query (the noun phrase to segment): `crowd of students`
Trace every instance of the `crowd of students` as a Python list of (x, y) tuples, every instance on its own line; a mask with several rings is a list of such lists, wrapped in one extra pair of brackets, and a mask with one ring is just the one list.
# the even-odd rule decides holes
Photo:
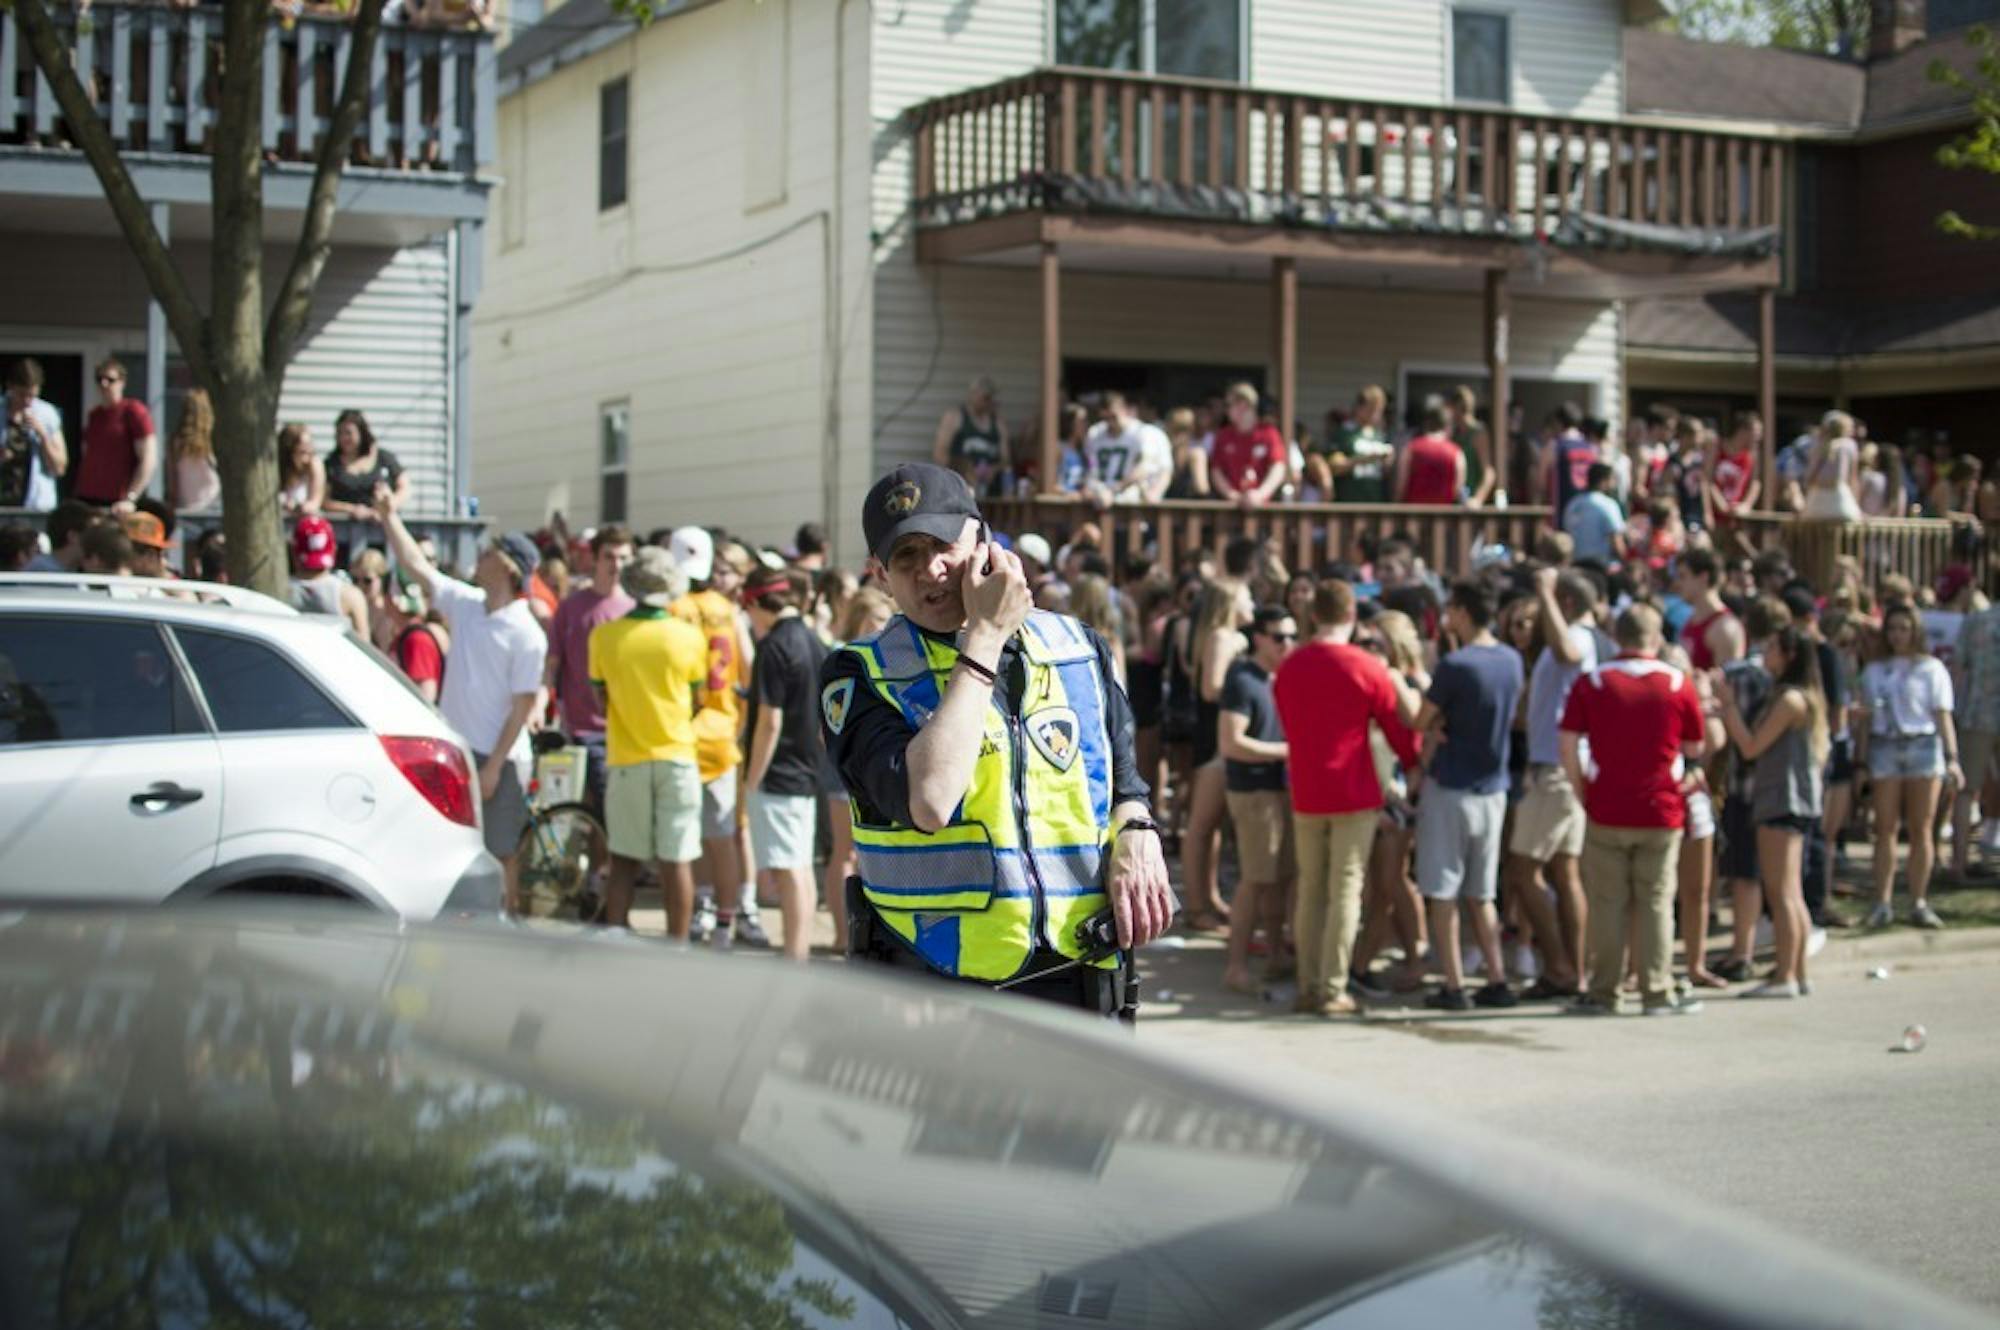
[[(1813, 588), (1777, 553), (1731, 560), (1697, 528), (1688, 547), (1659, 566), (1577, 560), (1569, 537), (1553, 531), (1526, 557), (1491, 549), (1448, 585), (1399, 537), (1359, 548), (1349, 564), (1289, 574), (1274, 543), (1242, 539), (1172, 583), (1136, 560), (1116, 592), (1126, 673), (1148, 772), (1170, 796), (1189, 928), (1229, 933), (1225, 984), (1255, 994), (1296, 971), (1298, 1007), (1327, 1014), (1429, 986), (1427, 1004), (1449, 1010), (1561, 998), (1583, 1013), (1613, 1010), (1630, 951), (1647, 1012), (1694, 1011), (1690, 993), (1756, 980), (1743, 996), (1787, 999), (1811, 993), (1807, 964), (1829, 927), (1941, 926), (1930, 897), (1940, 816), (1955, 813), (1954, 872), (1965, 879), (1989, 873), (1973, 846), (1992, 847), (2000, 804), (1994, 749), (2000, 718), (2000, 615), (1956, 568), (1921, 593), (1899, 576)], [(1085, 541), (1050, 555), (1039, 535), (1018, 539), (1044, 604), (1060, 605), (1110, 577), (1104, 558)], [(1874, 883), (1859, 921), (1836, 905), (1841, 837), (1862, 814), (1874, 823)], [(1734, 933), (1718, 957), (1707, 945), (1714, 905), (1730, 904)], [(1925, 615), (1951, 623), (1950, 670), (1932, 651)], [(1235, 898), (1222, 896), (1225, 826), (1234, 840)], [(1754, 968), (1764, 916), (1774, 956), (1768, 971)], [(1684, 942), (1679, 982), (1668, 971), (1676, 925)]]
[[(1254, 385), (1242, 381), (1198, 403), (1166, 408), (1120, 391), (1093, 392), (1060, 408), (1056, 489), (1102, 505), (1210, 498), (1250, 506), (1287, 502), (1548, 505), (1586, 557), (1667, 559), (1685, 544), (1687, 530), (1706, 528), (1732, 549), (1748, 549), (1736, 526), (1739, 514), (1762, 508), (1840, 522), (1916, 515), (1988, 522), (2000, 520), (2000, 481), (1986, 475), (1979, 457), (1954, 451), (1948, 438), (1918, 431), (1902, 445), (1871, 439), (1866, 422), (1836, 409), (1802, 431), (1771, 458), (1776, 485), (1766, 494), (1764, 421), (1751, 410), (1710, 418), (1659, 403), (1633, 417), (1621, 436), (1574, 404), (1560, 403), (1542, 420), (1529, 422), (1518, 405), (1509, 411), (1504, 475), (1492, 425), (1481, 418), (1477, 394), (1469, 385), (1410, 405), (1399, 428), (1386, 390), (1369, 384), (1348, 407), (1330, 410), (1320, 431), (1299, 420), (1286, 432)], [(980, 378), (938, 422), (932, 460), (958, 469), (981, 495), (1040, 490), (1039, 448), (1009, 432), (992, 379)]]

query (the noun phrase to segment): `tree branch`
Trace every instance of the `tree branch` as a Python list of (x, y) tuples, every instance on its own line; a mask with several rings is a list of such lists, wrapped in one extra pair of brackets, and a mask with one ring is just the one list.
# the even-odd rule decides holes
[(214, 381), (207, 348), (207, 321), (152, 223), (150, 212), (89, 96), (77, 76), (64, 43), (43, 0), (15, 0), (13, 5), (38, 68), (48, 81), (70, 131), (98, 177), (107, 201), (180, 347), (181, 354), (198, 381), (213, 391)]
[(311, 297), (330, 253), (330, 236), (341, 175), (370, 92), (369, 84), (373, 53), (380, 36), (384, 0), (361, 0), (352, 24), (353, 37), (349, 62), (327, 132), (319, 147), (311, 189), (295, 252), (266, 325), (264, 340), (264, 361), (267, 373), (279, 373), (286, 364), (309, 315)]

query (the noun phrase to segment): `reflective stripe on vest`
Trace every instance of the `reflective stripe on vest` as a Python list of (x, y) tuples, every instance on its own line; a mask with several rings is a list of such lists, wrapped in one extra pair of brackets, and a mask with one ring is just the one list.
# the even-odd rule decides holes
[[(909, 826), (854, 823), (856, 851), (865, 894), (880, 918), (934, 968), (948, 975), (993, 982), (1019, 975), (1035, 949), (1037, 936), (1064, 956), (1080, 956), (1076, 927), (1107, 904), (1099, 879), (1110, 812), (1111, 760), (1104, 687), (1095, 650), (1080, 625), (1062, 616), (1036, 611), (1020, 633), (1028, 680), (1020, 719), (988, 703), (981, 746), (968, 788), (950, 823), (931, 834)], [(920, 730), (937, 708), (959, 653), (898, 616), (876, 636), (846, 646), (862, 660), (872, 688)]]

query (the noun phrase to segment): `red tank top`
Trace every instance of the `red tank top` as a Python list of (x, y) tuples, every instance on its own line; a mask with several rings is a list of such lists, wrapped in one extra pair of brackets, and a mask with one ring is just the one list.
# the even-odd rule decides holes
[(1407, 488), (1401, 502), (1413, 504), (1450, 505), (1458, 501), (1456, 481), (1459, 449), (1451, 440), (1437, 435), (1424, 435), (1412, 439), (1406, 446), (1407, 468)]
[(1706, 617), (1690, 620), (1682, 629), (1681, 642), (1689, 657), (1691, 665), (1697, 670), (1706, 671), (1716, 668), (1716, 663), (1706, 641), (1709, 628), (1718, 621), (1734, 617), (1732, 612), (1726, 608)]

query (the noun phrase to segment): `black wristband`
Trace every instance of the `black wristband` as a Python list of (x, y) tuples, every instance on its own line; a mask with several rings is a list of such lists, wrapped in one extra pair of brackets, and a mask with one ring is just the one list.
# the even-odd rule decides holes
[(1128, 819), (1119, 826), (1114, 834), (1113, 840), (1128, 831), (1151, 831), (1156, 834), (1161, 834), (1161, 829), (1158, 823), (1149, 817), (1134, 817)]
[(990, 686), (997, 683), (997, 673), (965, 654), (960, 654), (957, 658), (957, 663), (965, 667)]

